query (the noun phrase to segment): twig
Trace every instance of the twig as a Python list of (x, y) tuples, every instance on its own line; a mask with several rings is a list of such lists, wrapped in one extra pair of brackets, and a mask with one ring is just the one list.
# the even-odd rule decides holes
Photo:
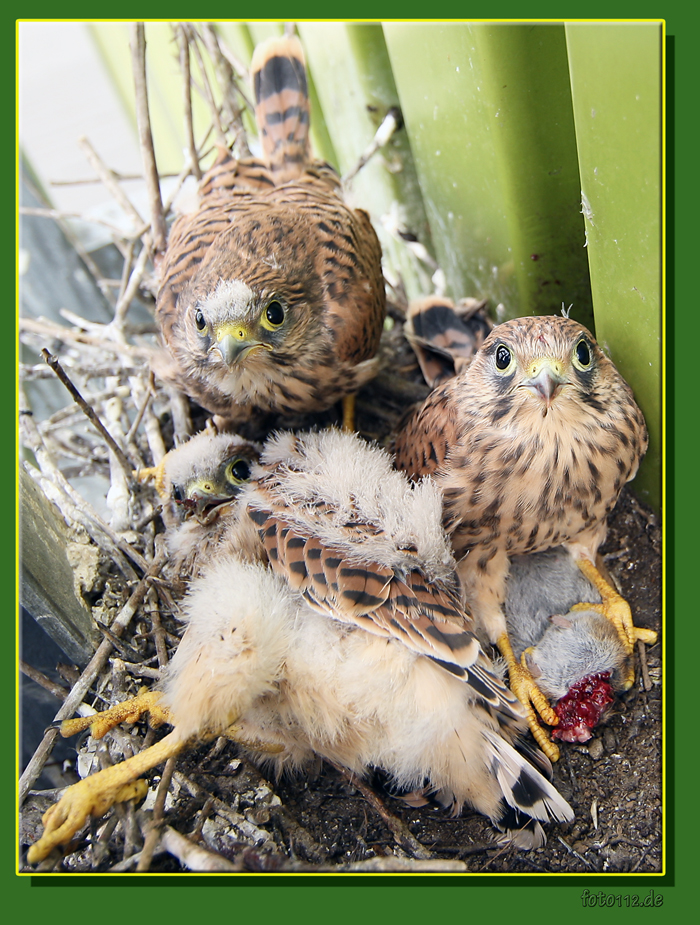
[(333, 762), (327, 762), (333, 767), (354, 787), (359, 790), (370, 805), (381, 817), (391, 832), (398, 844), (414, 858), (426, 860), (433, 858), (433, 854), (416, 839), (402, 820), (389, 811), (371, 788), (347, 769)]
[(386, 145), (393, 135), (403, 124), (401, 113), (398, 107), (391, 107), (377, 130), (371, 143), (362, 154), (353, 168), (341, 179), (344, 186), (348, 184), (375, 154), (380, 148)]
[(25, 317), (18, 320), (20, 332), (25, 332), (42, 336), (44, 341), (48, 338), (54, 338), (64, 342), (73, 342), (96, 348), (119, 355), (123, 354), (133, 358), (142, 358), (150, 361), (153, 356), (153, 349), (135, 346), (114, 341), (108, 341), (104, 338), (91, 335), (84, 332), (71, 329), (42, 317), (35, 319)]
[(190, 54), (188, 40), (182, 24), (177, 24), (175, 28), (180, 54), (180, 64), (183, 76), (183, 101), (185, 120), (185, 128), (191, 169), (197, 180), (201, 180), (202, 172), (200, 167), (194, 135), (191, 87)]
[(21, 672), (36, 683), (49, 692), (60, 701), (64, 701), (68, 694), (68, 690), (47, 677), (41, 672), (21, 659), (19, 665)]
[(150, 248), (144, 243), (124, 291), (119, 297), (115, 309), (114, 324), (121, 328), (130, 304), (137, 294), (140, 285), (143, 278), (150, 255)]
[(243, 870), (242, 861), (232, 862), (219, 855), (193, 843), (170, 826), (166, 826), (162, 832), (161, 843), (162, 847), (174, 856), (185, 867), (192, 871), (212, 873), (216, 872), (235, 873)]
[(129, 461), (124, 453), (104, 426), (92, 407), (87, 403), (63, 369), (56, 356), (52, 354), (44, 347), (41, 353), (46, 362), (55, 373), (79, 406), (104, 439), (125, 471), (129, 482), (133, 481), (133, 466)]
[(166, 227), (150, 122), (145, 64), (146, 46), (144, 24), (137, 22), (130, 25), (130, 42), (135, 90), (137, 122), (141, 149), (144, 163), (145, 178), (150, 202), (152, 236), (155, 253), (162, 253), (166, 248)]
[(146, 828), (146, 832), (143, 849), (136, 868), (138, 872), (144, 872), (149, 869), (155, 852), (161, 839), (161, 832), (165, 803), (175, 767), (177, 756), (173, 756), (166, 761), (156, 795), (152, 820)]
[(637, 642), (637, 647), (640, 665), (643, 684), (643, 689), (646, 691), (650, 691), (653, 686), (649, 673), (646, 657), (646, 647), (644, 642), (640, 639)]
[(251, 153), (247, 141), (247, 136), (242, 119), (242, 111), (236, 99), (236, 93), (241, 93), (230, 63), (222, 53), (218, 38), (212, 23), (203, 23), (201, 27), (204, 42), (215, 67), (219, 85), (222, 92), (222, 104), (228, 120), (229, 126), (234, 132), (234, 142), (238, 155), (244, 157), (249, 157)]
[[(55, 717), (55, 723), (72, 716), (84, 699), (94, 681), (105, 666), (113, 647), (109, 640), (103, 640), (85, 669), (65, 700)], [(154, 560), (145, 576), (141, 580), (112, 624), (112, 630), (117, 636), (121, 636), (143, 601), (153, 576), (161, 570), (165, 562), (165, 555)], [(52, 727), (46, 732), (42, 741), (24, 771), (19, 782), (19, 803), (23, 802), (32, 785), (38, 778), (51, 751), (59, 730)]]
[(147, 564), (139, 552), (117, 535), (73, 488), (57, 466), (34, 422), (31, 412), (27, 413), (28, 405), (20, 385), (20, 426), (23, 442), (34, 454), (41, 472), (26, 463), (25, 468), (32, 478), (42, 483), (45, 493), (58, 507), (65, 519), (80, 525), (94, 541), (97, 546), (106, 550), (126, 577), (131, 580), (137, 577), (136, 573), (124, 557), (128, 558), (145, 573)]
[(140, 237), (149, 227), (120, 186), (116, 174), (108, 167), (104, 163), (88, 139), (83, 135), (78, 141), (78, 145), (110, 193), (127, 216), (133, 221), (134, 233)]
[(221, 124), (219, 108), (216, 104), (204, 63), (199, 47), (197, 32), (190, 24), (183, 24), (183, 28), (187, 36), (196, 58), (202, 78), (203, 92), (211, 110), (214, 126), (218, 136), (219, 143), (224, 146), (227, 146), (225, 133)]

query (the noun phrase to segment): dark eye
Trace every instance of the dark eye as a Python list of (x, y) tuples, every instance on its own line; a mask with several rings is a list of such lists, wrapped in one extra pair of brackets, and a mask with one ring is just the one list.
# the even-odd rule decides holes
[(495, 357), (496, 366), (500, 370), (506, 370), (511, 363), (512, 357), (511, 351), (503, 344), (499, 344), (496, 350)]
[(239, 458), (230, 463), (226, 471), (228, 480), (235, 482), (246, 482), (250, 477), (250, 465), (245, 459)]
[(206, 321), (203, 314), (201, 310), (198, 309), (195, 314), (195, 323), (199, 332), (203, 331), (206, 327)]
[(177, 503), (181, 503), (183, 500), (183, 495), (182, 491), (180, 487), (175, 484), (172, 489), (172, 494), (173, 500)]
[(267, 307), (265, 312), (266, 318), (270, 325), (274, 327), (280, 326), (284, 320), (284, 311), (283, 307), (279, 301), (273, 300)]
[(590, 365), (591, 361), (591, 355), (588, 343), (583, 337), (577, 344), (575, 348), (575, 354), (578, 361), (582, 367), (586, 367)]

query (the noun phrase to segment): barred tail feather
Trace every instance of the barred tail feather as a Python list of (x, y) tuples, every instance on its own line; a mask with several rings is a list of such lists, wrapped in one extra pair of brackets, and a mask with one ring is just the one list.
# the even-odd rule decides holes
[(279, 183), (300, 176), (309, 157), (309, 101), (304, 54), (301, 44), (296, 36), (269, 39), (256, 47), (251, 64), (251, 71), (255, 103), (255, 115), (265, 158)]
[(549, 781), (497, 733), (485, 729), (483, 733), (491, 749), (492, 771), (498, 782), (503, 795), (502, 810), (498, 818), (493, 820), (498, 828), (505, 831), (514, 844), (523, 848), (535, 848), (545, 843), (544, 832), (536, 820), (562, 822), (574, 820), (574, 811)]

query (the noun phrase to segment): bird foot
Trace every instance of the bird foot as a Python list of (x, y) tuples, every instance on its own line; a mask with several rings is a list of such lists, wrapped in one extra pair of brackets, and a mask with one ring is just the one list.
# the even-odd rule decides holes
[(27, 856), (29, 863), (36, 864), (48, 856), (56, 846), (68, 843), (84, 825), (90, 815), (101, 816), (115, 803), (131, 799), (143, 799), (148, 789), (147, 781), (137, 779), (140, 775), (182, 751), (188, 745), (173, 731), (157, 744), (120, 763), (92, 775), (67, 788), (58, 803), (48, 809), (42, 819), (45, 829), (40, 839), (29, 848)]
[(42, 818), (45, 829), (40, 839), (28, 849), (27, 859), (29, 863), (36, 864), (44, 859), (58, 846), (69, 842), (78, 831), (82, 829), (90, 815), (101, 816), (115, 803), (133, 799), (142, 800), (149, 789), (146, 780), (137, 780), (111, 787), (103, 780), (99, 780), (100, 774), (90, 776), (67, 788), (60, 801), (49, 808)]
[(166, 488), (165, 481), (165, 455), (162, 460), (156, 466), (150, 467), (145, 467), (134, 471), (134, 476), (138, 482), (146, 482), (152, 479), (155, 487), (160, 497), (164, 499), (168, 498), (169, 494)]
[(506, 660), (509, 674), (509, 686), (524, 707), (529, 727), (539, 747), (552, 762), (557, 761), (560, 756), (559, 749), (549, 736), (538, 720), (538, 714), (546, 724), (553, 726), (558, 724), (558, 718), (545, 696), (539, 688), (525, 661), (526, 652), (523, 652), (520, 664), (516, 659), (506, 633), (497, 640), (497, 646)]
[(160, 694), (143, 687), (135, 698), (117, 704), (107, 710), (100, 713), (85, 717), (79, 717), (62, 721), (60, 728), (61, 737), (68, 737), (81, 732), (89, 728), (93, 738), (100, 739), (109, 731), (123, 722), (134, 723), (145, 713), (149, 713), (149, 725), (153, 728), (157, 728), (162, 724), (170, 722), (170, 716), (167, 710), (159, 705)]
[(591, 561), (583, 558), (577, 560), (577, 564), (585, 576), (597, 588), (603, 603), (580, 603), (573, 606), (572, 610), (593, 610), (601, 614), (612, 623), (615, 628), (628, 656), (632, 655), (635, 643), (638, 639), (647, 644), (653, 645), (657, 640), (658, 634), (653, 631), (634, 626), (630, 607), (626, 600), (603, 578), (598, 569)]

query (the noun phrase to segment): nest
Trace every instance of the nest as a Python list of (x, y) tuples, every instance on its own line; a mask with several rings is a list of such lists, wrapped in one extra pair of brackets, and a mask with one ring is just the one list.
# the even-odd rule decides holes
[[(36, 359), (20, 365), (20, 435), (26, 455), (21, 467), (65, 521), (79, 595), (92, 615), (98, 639), (87, 666), (64, 670), (58, 682), (25, 665), (24, 670), (62, 702), (55, 720), (104, 709), (156, 682), (181, 639), (178, 602), (184, 590), (163, 579), (164, 554), (159, 539), (172, 512), (163, 508), (152, 486), (138, 481), (135, 471), (158, 463), (168, 449), (205, 426), (206, 414), (156, 379), (149, 368), (158, 332), (149, 317), (157, 287), (156, 257), (164, 248), (174, 195), (189, 176), (198, 179), (215, 143), (228, 145), (238, 157), (250, 152), (242, 118), (248, 103), (245, 70), (219, 41), (213, 26), (174, 25), (182, 69), (190, 154), (169, 201), (162, 203), (150, 136), (142, 27), (132, 27), (136, 93), (151, 211), (148, 225), (126, 198), (116, 176), (85, 140), (81, 143), (93, 168), (132, 223), (131, 233), (114, 232), (113, 249), (122, 265), (119, 280), (108, 279), (88, 254), (78, 254), (111, 307), (112, 319), (102, 324), (64, 310), (65, 325), (44, 317), (20, 319), (20, 340)], [(495, 845), (487, 819), (468, 810), (456, 820), (438, 808), (410, 806), (384, 791), (382, 780), (354, 781), (344, 770), (321, 763), (306, 776), (271, 781), (225, 738), (194, 750), (149, 774), (149, 795), (141, 805), (117, 804), (103, 819), (93, 819), (63, 855), (54, 854), (40, 865), (39, 871), (89, 872), (550, 872), (659, 871), (662, 865), (660, 645), (645, 656), (640, 644), (639, 684), (619, 699), (595, 738), (584, 746), (565, 746), (553, 781), (576, 811), (576, 820), (543, 848), (528, 853)], [(655, 517), (626, 490), (614, 514), (604, 556), (640, 626), (661, 630), (661, 537)], [(355, 426), (364, 437), (385, 445), (405, 409), (429, 392), (404, 332), (407, 304), (400, 280), (394, 280), (382, 344), (384, 371), (358, 394)], [(20, 852), (41, 835), (41, 815), (77, 777), (130, 756), (163, 735), (142, 722), (116, 729), (100, 744), (88, 737), (76, 745), (77, 759), (55, 775), (53, 789), (33, 790), (50, 758), (59, 730), (48, 729), (20, 779)], [(211, 128), (201, 145), (195, 144), (191, 105), (192, 90), (200, 91), (211, 105)], [(32, 407), (45, 379), (66, 392), (67, 405), (42, 418)], [(319, 427), (340, 422), (339, 408), (320, 415), (266, 422), (266, 429)], [(60, 214), (33, 209), (57, 221), (69, 233)], [(210, 85), (205, 58), (219, 85)]]

